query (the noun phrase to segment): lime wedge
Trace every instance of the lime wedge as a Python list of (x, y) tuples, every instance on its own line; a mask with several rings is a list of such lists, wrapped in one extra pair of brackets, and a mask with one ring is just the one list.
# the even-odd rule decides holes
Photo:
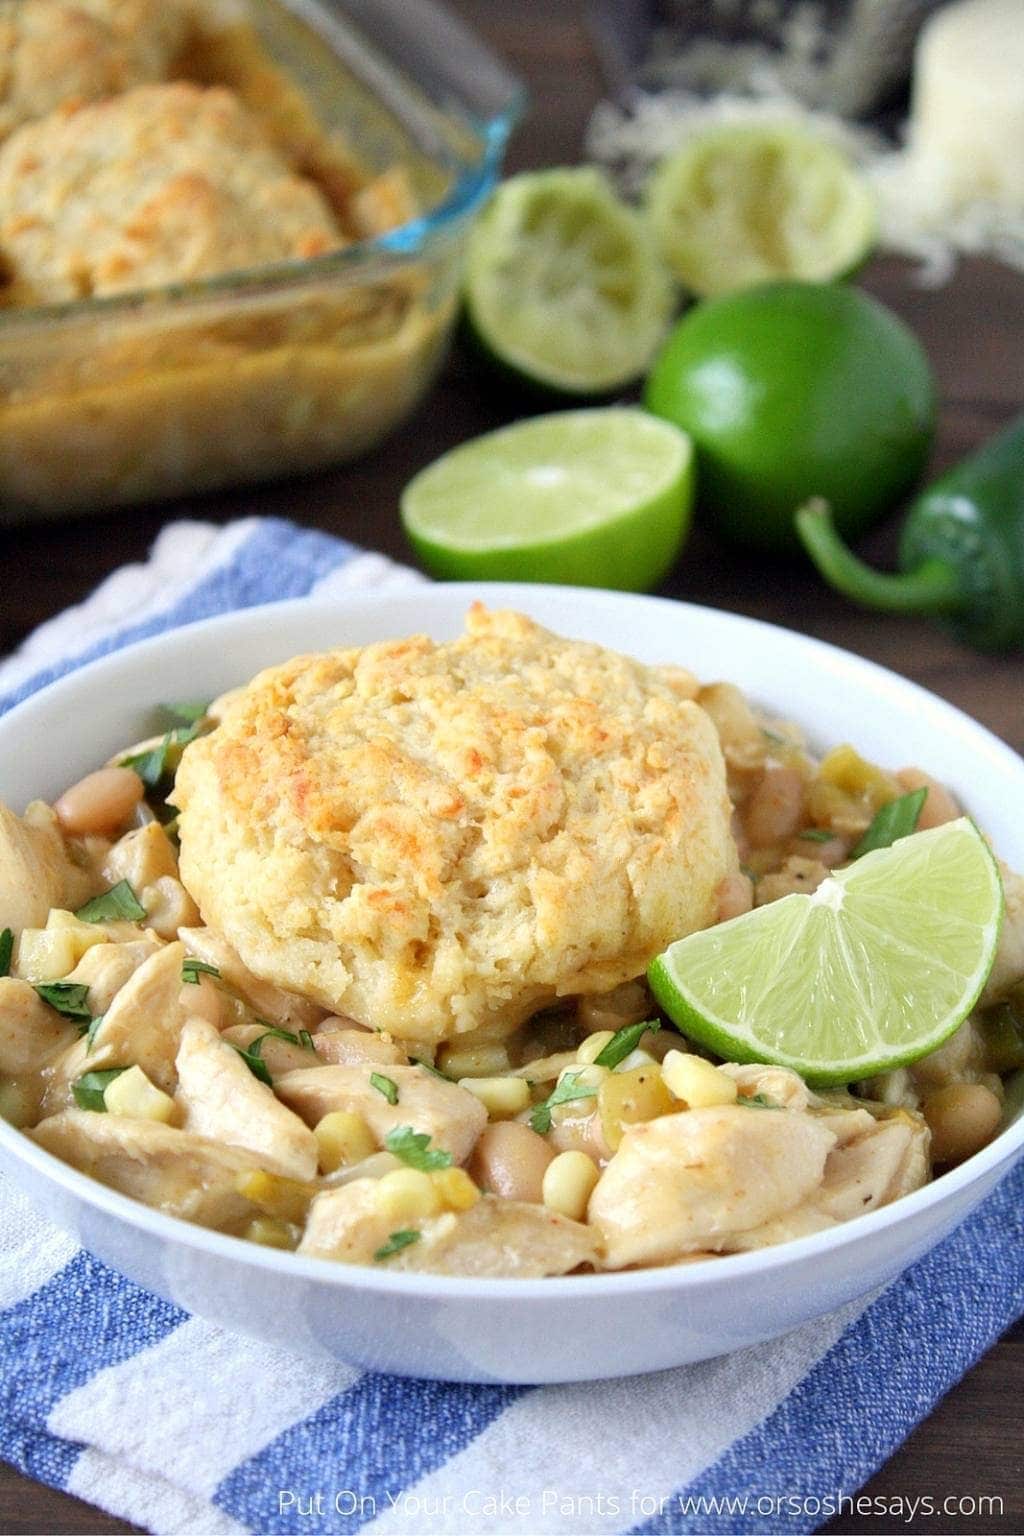
[(662, 1007), (687, 1035), (728, 1060), (782, 1064), (819, 1084), (845, 1083), (873, 1076), (917, 1059), (938, 1047), (960, 1024), (976, 1001), (993, 963), (1004, 905), (999, 872), (989, 849), (971, 821), (963, 818), (868, 854), (831, 876), (812, 895), (792, 894), (735, 919), (678, 941), (652, 963), (648, 979)]
[(718, 126), (699, 135), (660, 164), (649, 184), (646, 198), (648, 215), (661, 255), (684, 286), (698, 296), (719, 295), (773, 279), (829, 280), (849, 273), (865, 259), (875, 241), (876, 217), (873, 196), (867, 183), (837, 149), (788, 123)]
[(440, 578), (540, 581), (640, 591), (655, 586), (675, 560), (689, 527), (693, 497), (693, 456), (690, 438), (679, 429), (630, 406), (547, 414), (486, 434), (447, 453), (417, 475), (402, 494), (401, 510), (405, 530), (424, 567)]
[(617, 390), (644, 372), (663, 334), (672, 309), (671, 284), (658, 259), (641, 218), (618, 199), (604, 176), (593, 168), (549, 170), (515, 177), (500, 186), (472, 231), (468, 245), (465, 285), (468, 324), (483, 350), (502, 365), (532, 383), (574, 396), (596, 397)]

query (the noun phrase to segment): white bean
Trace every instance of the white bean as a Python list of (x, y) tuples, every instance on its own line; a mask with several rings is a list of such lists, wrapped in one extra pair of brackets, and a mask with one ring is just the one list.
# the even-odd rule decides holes
[(58, 798), (53, 807), (62, 831), (70, 837), (112, 832), (125, 823), (144, 796), (143, 782), (133, 770), (121, 767), (106, 767), (89, 774), (68, 789)]

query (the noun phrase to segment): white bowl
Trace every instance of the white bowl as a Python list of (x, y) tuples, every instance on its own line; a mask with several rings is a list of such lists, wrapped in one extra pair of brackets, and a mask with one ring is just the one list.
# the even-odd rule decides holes
[[(46, 1214), (106, 1262), (185, 1309), (280, 1345), (401, 1374), (480, 1382), (543, 1383), (638, 1373), (703, 1359), (781, 1334), (892, 1279), (967, 1217), (1021, 1154), (1024, 1120), (1018, 1119), (982, 1152), (943, 1178), (888, 1207), (808, 1238), (759, 1252), (642, 1272), (531, 1281), (449, 1279), (343, 1266), (258, 1247), (174, 1220), (105, 1188), (60, 1162), (10, 1127), (0, 1124), (0, 1164)], [(952, 706), (869, 662), (796, 634), (736, 616), (662, 600), (578, 589), (501, 585), (440, 585), (380, 598), (290, 602), (205, 621), (102, 659), (50, 687), (0, 720), (0, 795), (19, 811), (30, 798), (54, 794), (152, 726), (148, 714), (158, 701), (212, 695), (295, 653), (422, 631), (441, 639), (456, 635), (470, 599), (517, 607), (563, 633), (600, 642), (649, 661), (679, 662), (706, 679), (732, 679), (776, 713), (799, 720), (821, 744), (850, 740), (869, 757), (889, 765), (920, 764), (950, 783), (1011, 865), (1024, 866), (1024, 761)]]

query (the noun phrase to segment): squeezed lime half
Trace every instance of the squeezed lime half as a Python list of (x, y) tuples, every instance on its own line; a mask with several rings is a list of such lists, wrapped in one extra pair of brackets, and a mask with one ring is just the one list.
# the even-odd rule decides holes
[(686, 1035), (728, 1060), (781, 1064), (822, 1085), (846, 1083), (891, 1070), (934, 1051), (959, 1026), (977, 1000), (993, 963), (1002, 920), (1003, 896), (999, 871), (987, 845), (970, 819), (962, 818), (865, 856), (827, 878), (812, 895), (794, 894), (677, 942), (653, 962), (648, 977), (658, 1001)]
[(646, 196), (647, 214), (661, 255), (683, 286), (698, 297), (716, 296), (774, 279), (830, 280), (847, 274), (863, 262), (877, 238), (874, 196), (864, 178), (837, 149), (794, 125), (782, 124), (729, 124), (704, 131), (662, 162), (650, 180)]
[(419, 473), (402, 493), (401, 510), (405, 530), (424, 567), (440, 578), (538, 581), (642, 591), (656, 585), (677, 557), (691, 520), (694, 481), (692, 445), (685, 432), (634, 407), (612, 407), (549, 414), (517, 423), (458, 446)]
[(474, 227), (468, 245), (464, 288), (468, 323), (482, 349), (506, 369), (545, 389), (582, 397), (599, 397), (625, 386), (644, 372), (665, 330), (673, 306), (671, 286), (642, 219), (618, 199), (606, 178), (593, 168), (551, 170), (517, 176), (501, 185)]

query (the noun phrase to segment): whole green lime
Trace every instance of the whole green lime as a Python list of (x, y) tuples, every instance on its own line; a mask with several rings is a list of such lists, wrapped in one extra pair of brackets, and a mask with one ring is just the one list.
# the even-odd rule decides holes
[(838, 527), (850, 539), (865, 530), (912, 486), (924, 468), (935, 423), (935, 387), (928, 360), (910, 329), (890, 311), (855, 287), (797, 282), (767, 284), (699, 304), (678, 323), (657, 358), (644, 391), (647, 409), (689, 432), (697, 450), (699, 511), (707, 523), (737, 545), (777, 552), (797, 549), (792, 516), (802, 502), (815, 494), (830, 501)]

